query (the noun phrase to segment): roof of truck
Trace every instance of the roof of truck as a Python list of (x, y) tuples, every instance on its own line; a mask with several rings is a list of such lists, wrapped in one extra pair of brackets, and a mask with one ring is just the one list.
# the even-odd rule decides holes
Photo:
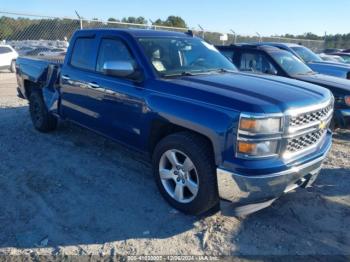
[(178, 32), (162, 30), (146, 29), (125, 29), (113, 28), (109, 28), (107, 29), (84, 29), (76, 31), (78, 32), (92, 32), (90, 33), (99, 32), (116, 32), (125, 33), (129, 34), (134, 37), (155, 37), (159, 36), (178, 37), (191, 37), (191, 34), (189, 34), (185, 32)]
[(236, 44), (228, 46), (216, 46), (219, 50), (222, 49), (220, 50), (235, 48), (241, 48), (254, 49), (261, 50), (269, 52), (270, 51), (283, 51), (279, 48), (274, 46), (252, 43), (239, 43), (241, 44)]

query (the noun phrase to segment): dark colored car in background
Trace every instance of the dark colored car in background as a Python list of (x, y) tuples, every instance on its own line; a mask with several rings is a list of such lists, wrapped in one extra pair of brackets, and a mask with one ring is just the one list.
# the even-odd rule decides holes
[(37, 56), (42, 52), (46, 52), (50, 50), (50, 48), (46, 47), (38, 47), (26, 53), (25, 56)]
[(334, 123), (335, 127), (350, 128), (350, 81), (343, 79), (331, 76), (319, 74), (315, 72), (298, 58), (291, 53), (272, 46), (266, 46), (258, 44), (241, 44), (243, 45), (217, 46), (220, 51), (234, 63), (239, 70), (248, 72), (275, 75), (291, 78), (319, 85), (329, 89), (333, 94), (335, 98), (335, 104)]
[(332, 54), (336, 52), (342, 52), (342, 49), (334, 48), (328, 48), (324, 50), (323, 53), (328, 54)]
[(348, 79), (350, 79), (350, 65), (345, 64), (341, 63), (326, 61), (322, 60), (319, 56), (309, 49), (304, 46), (296, 44), (290, 43), (286, 43), (264, 42), (254, 44), (261, 45), (267, 45), (276, 47), (290, 52), (296, 56), (304, 62), (314, 71), (318, 73)]

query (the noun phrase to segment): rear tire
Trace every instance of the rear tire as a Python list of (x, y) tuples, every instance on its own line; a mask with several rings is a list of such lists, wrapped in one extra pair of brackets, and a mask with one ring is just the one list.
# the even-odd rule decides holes
[(49, 132), (55, 130), (57, 127), (57, 119), (53, 115), (48, 112), (47, 108), (43, 99), (42, 94), (40, 91), (34, 90), (31, 94), (29, 100), (29, 108), (32, 121), (33, 124), (36, 129), (41, 132)]
[[(205, 212), (216, 206), (219, 202), (216, 174), (216, 167), (212, 150), (210, 144), (205, 138), (190, 132), (182, 132), (168, 135), (158, 143), (153, 153), (153, 173), (160, 192), (170, 205), (179, 210), (187, 214), (197, 215)], [(182, 187), (182, 189), (177, 190), (177, 187)]]
[(11, 73), (16, 73), (16, 61), (14, 60), (11, 61), (10, 69)]

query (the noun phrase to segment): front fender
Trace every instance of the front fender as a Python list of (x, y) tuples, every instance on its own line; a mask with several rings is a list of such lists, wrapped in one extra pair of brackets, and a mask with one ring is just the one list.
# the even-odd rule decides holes
[(213, 146), (215, 156), (215, 160), (217, 165), (221, 164), (223, 160), (223, 156), (228, 147), (233, 146), (233, 139), (232, 143), (228, 143), (228, 137), (232, 137), (239, 119), (239, 113), (228, 109), (188, 99), (158, 95), (152, 95), (148, 100), (148, 106), (152, 112), (154, 112), (157, 116), (159, 118), (173, 124), (193, 131), (202, 134), (210, 140)]

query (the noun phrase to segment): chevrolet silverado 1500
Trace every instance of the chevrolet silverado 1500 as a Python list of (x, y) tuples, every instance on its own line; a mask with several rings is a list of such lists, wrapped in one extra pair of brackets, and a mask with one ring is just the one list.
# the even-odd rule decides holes
[(333, 97), (329, 90), (318, 86), (294, 80), (268, 76), (257, 76), (238, 72), (233, 64), (209, 44), (189, 33), (143, 30), (94, 29), (77, 31), (72, 38), (64, 62), (23, 58), (19, 58), (16, 65), (19, 96), (28, 99), (31, 118), (35, 128), (43, 133), (56, 129), (58, 119), (71, 121), (140, 151), (148, 153), (153, 167), (154, 178), (163, 197), (174, 207), (186, 213), (198, 214), (219, 206), (220, 200), (231, 205), (236, 214), (247, 214), (267, 206), (281, 195), (298, 187), (305, 187), (312, 184), (320, 171), (322, 162), (331, 146), (331, 133), (328, 128), (333, 111)]

